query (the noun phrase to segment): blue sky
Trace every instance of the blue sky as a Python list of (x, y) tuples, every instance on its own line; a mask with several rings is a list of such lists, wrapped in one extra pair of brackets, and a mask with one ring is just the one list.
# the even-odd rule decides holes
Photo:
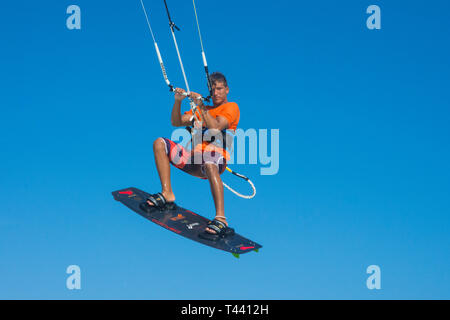
[[(170, 136), (172, 129), (169, 119), (173, 98), (164, 83), (139, 1), (117, 2), (76, 0), (2, 4), (1, 94), (0, 141), (0, 299), (450, 299), (450, 219), (449, 86), (450, 62), (448, 1), (300, 1), (196, 1), (210, 70), (226, 73), (231, 89), (229, 99), (240, 104), (242, 129), (280, 129), (280, 166), (277, 175), (260, 176), (261, 165), (236, 165), (232, 168), (251, 177), (258, 191), (253, 200), (240, 199), (225, 190), (226, 212), (232, 226), (242, 234), (264, 245), (260, 252), (244, 255), (239, 259), (177, 236), (146, 220), (113, 200), (110, 191), (132, 186), (151, 192), (161, 191), (152, 153), (152, 142), (159, 136)], [(191, 90), (207, 93), (191, 1), (169, 0), (172, 17), (182, 30), (177, 35)], [(177, 203), (209, 218), (215, 213), (208, 183), (173, 169), (172, 179)], [(184, 86), (162, 1), (145, 1), (170, 80), (177, 86)], [(66, 29), (66, 8), (73, 3), (81, 7), (82, 30)], [(66, 267), (78, 264), (82, 273), (82, 290), (66, 289)], [(368, 30), (366, 8), (374, 3), (381, 7), (382, 30)], [(368, 290), (366, 267), (377, 264), (381, 270), (381, 290)], [(247, 186), (225, 172), (223, 180), (244, 191)], [(207, 289), (209, 276), (217, 276), (221, 281), (217, 288)]]

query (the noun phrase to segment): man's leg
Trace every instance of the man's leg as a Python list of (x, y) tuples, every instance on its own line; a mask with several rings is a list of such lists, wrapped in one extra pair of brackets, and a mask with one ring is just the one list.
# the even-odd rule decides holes
[[(153, 146), (154, 155), (158, 173), (159, 175), (162, 188), (162, 194), (167, 201), (171, 202), (175, 201), (175, 196), (172, 189), (171, 185), (170, 176), (170, 163), (169, 158), (166, 152), (166, 144), (163, 138), (159, 138), (154, 141)], [(150, 205), (154, 205), (150, 201), (146, 201)]]
[[(217, 165), (212, 163), (208, 163), (204, 165), (205, 169), (205, 173), (210, 183), (212, 193), (216, 211), (216, 215), (215, 219), (219, 220), (223, 222), (228, 226), (228, 224), (226, 221), (224, 207), (224, 192), (223, 185)], [(212, 233), (217, 233), (213, 230), (207, 227), (206, 231)]]

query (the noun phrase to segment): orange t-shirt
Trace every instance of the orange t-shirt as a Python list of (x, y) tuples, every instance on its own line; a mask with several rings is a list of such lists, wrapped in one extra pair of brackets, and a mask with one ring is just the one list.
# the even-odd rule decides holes
[[(217, 107), (210, 106), (206, 106), (207, 111), (212, 117), (216, 118), (219, 116), (224, 117), (228, 122), (228, 130), (236, 130), (237, 126), (239, 122), (240, 115), (240, 111), (238, 105), (233, 102), (228, 102)], [(216, 146), (209, 142), (205, 141), (201, 144), (196, 145), (193, 151), (209, 151), (207, 152), (215, 151), (220, 153), (228, 160), (231, 158), (228, 152), (222, 148)], [(198, 110), (196, 113), (197, 117), (201, 120), (201, 116)], [(192, 115), (192, 109), (184, 113)]]

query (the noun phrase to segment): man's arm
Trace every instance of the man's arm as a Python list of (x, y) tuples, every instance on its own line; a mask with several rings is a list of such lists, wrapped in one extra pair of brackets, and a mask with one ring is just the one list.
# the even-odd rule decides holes
[(184, 91), (183, 89), (176, 88), (175, 91), (175, 100), (172, 111), (171, 116), (171, 122), (173, 126), (178, 127), (187, 126), (191, 125), (191, 120), (192, 115), (188, 114), (181, 115), (181, 103), (183, 99), (187, 97), (183, 95)]
[(202, 108), (198, 108), (201, 110), (201, 115), (206, 127), (209, 129), (216, 129), (220, 131), (227, 129), (229, 127), (228, 120), (220, 115), (215, 118), (212, 116), (210, 114), (207, 110), (201, 107)]
[(171, 118), (171, 122), (173, 126), (178, 127), (189, 126), (193, 123), (191, 121), (192, 115), (188, 114), (185, 114), (181, 115), (181, 101), (175, 101), (174, 104), (172, 111)]

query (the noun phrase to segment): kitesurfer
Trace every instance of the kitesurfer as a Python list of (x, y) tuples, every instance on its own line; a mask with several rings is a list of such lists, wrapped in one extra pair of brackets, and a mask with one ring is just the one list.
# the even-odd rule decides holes
[[(205, 230), (206, 236), (215, 237), (234, 233), (233, 229), (229, 227), (225, 216), (223, 183), (220, 176), (224, 171), (230, 156), (226, 149), (225, 140), (225, 130), (236, 131), (240, 116), (239, 106), (233, 102), (229, 102), (227, 97), (230, 90), (225, 76), (221, 73), (217, 72), (210, 75), (212, 91), (212, 106), (208, 106), (203, 103), (200, 93), (190, 92), (189, 98), (197, 104), (196, 116), (202, 123), (194, 123), (194, 127), (202, 126), (204, 132), (209, 129), (222, 134), (222, 144), (216, 144), (213, 139), (206, 141), (201, 139), (199, 144), (193, 143), (191, 151), (166, 138), (157, 138), (153, 144), (154, 156), (162, 188), (162, 192), (150, 196), (147, 202), (148, 206), (163, 209), (169, 209), (174, 208), (175, 195), (171, 186), (170, 171), (170, 164), (193, 176), (208, 180), (209, 182), (215, 206), (215, 218), (210, 222)], [(179, 88), (175, 88), (175, 99), (171, 115), (171, 124), (176, 127), (192, 126), (193, 111), (191, 110), (181, 114), (181, 103), (186, 97), (186, 90)]]

